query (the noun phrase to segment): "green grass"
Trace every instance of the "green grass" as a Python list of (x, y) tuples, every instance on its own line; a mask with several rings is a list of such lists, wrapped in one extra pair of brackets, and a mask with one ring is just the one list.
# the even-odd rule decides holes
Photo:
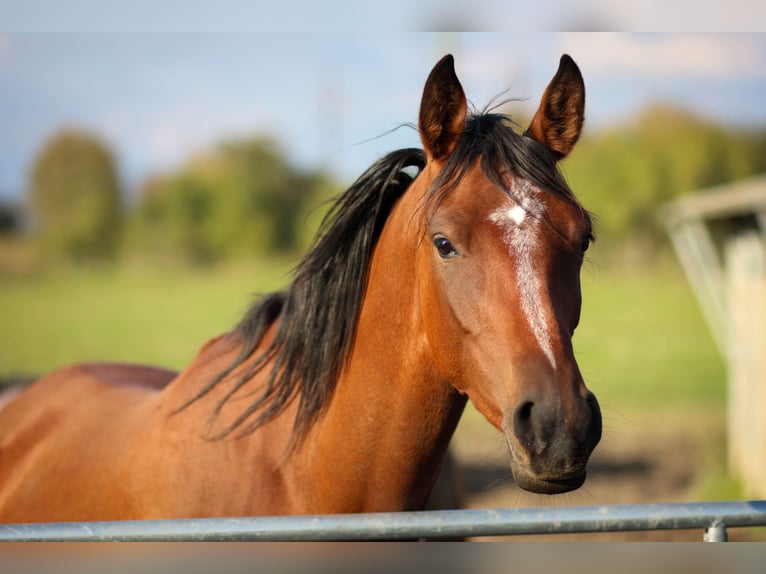
[[(291, 262), (274, 260), (200, 270), (177, 267), (149, 269), (142, 267), (79, 270), (65, 269), (27, 277), (0, 277), (0, 380), (21, 374), (39, 374), (71, 362), (95, 360), (129, 361), (181, 368), (191, 360), (201, 344), (233, 326), (249, 304), (253, 293), (269, 291), (285, 285)], [(598, 395), (604, 409), (621, 415), (638, 408), (661, 410), (722, 408), (725, 394), (723, 365), (685, 281), (675, 266), (626, 273), (586, 266), (583, 276), (584, 308), (575, 339), (576, 354), (588, 386)]]
[[(256, 294), (285, 286), (292, 262), (273, 260), (206, 269), (130, 267), (50, 271), (35, 275), (0, 276), (0, 384), (20, 376), (38, 375), (74, 361), (115, 360), (159, 365), (179, 369), (188, 363), (206, 340), (233, 327)], [(626, 440), (628, 435), (670, 423), (679, 432), (705, 435), (701, 440), (723, 440), (717, 432), (725, 427), (725, 370), (683, 276), (674, 265), (631, 272), (587, 266), (583, 274), (584, 311), (574, 339), (578, 361), (589, 388), (597, 394), (604, 411), (606, 440)], [(736, 491), (737, 484), (726, 474), (723, 442), (700, 462), (697, 490), (703, 497), (718, 498)], [(473, 450), (477, 441), (485, 441), (495, 433), (473, 408), (468, 408), (458, 433)]]
[(139, 267), (79, 270), (65, 269), (30, 277), (0, 277), (0, 380), (19, 375), (39, 374), (72, 362), (98, 360), (128, 361), (180, 368), (191, 360), (199, 347), (208, 339), (231, 328), (250, 304), (253, 294), (270, 291), (285, 285), (291, 264), (286, 261), (261, 261), (253, 264), (206, 269), (193, 269), (178, 267), (150, 269)]
[(606, 406), (612, 405), (620, 409), (647, 408), (661, 410), (722, 408), (725, 400), (725, 367), (686, 281), (677, 266), (668, 264), (638, 271), (618, 272), (586, 267), (583, 276), (583, 308), (581, 322), (574, 339), (579, 364), (588, 385)]

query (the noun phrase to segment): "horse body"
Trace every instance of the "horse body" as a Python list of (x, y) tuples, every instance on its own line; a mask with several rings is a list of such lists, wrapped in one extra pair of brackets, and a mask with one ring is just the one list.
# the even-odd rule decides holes
[[(170, 406), (179, 388), (188, 388), (213, 365), (222, 363), (229, 353), (222, 353), (220, 340), (207, 345), (187, 369), (168, 382), (168, 372), (121, 365), (80, 365), (58, 370), (23, 392), (3, 413), (0, 434), (3, 438), (0, 513), (5, 521), (81, 520), (242, 515), (253, 511), (251, 489), (260, 486), (272, 494), (261, 503), (268, 514), (268, 501), (278, 507), (281, 497), (266, 469), (275, 464), (269, 460), (266, 433), (263, 441), (189, 441), (188, 437), (200, 437), (200, 428), (194, 425), (194, 409), (184, 417), (169, 417)], [(236, 496), (215, 496), (215, 492), (233, 492)], [(279, 441), (272, 440), (272, 447), (279, 448)], [(13, 465), (3, 464), (13, 458)]]
[[(141, 384), (142, 375), (149, 375), (149, 380), (155, 380), (151, 371), (111, 365), (77, 365), (56, 371), (27, 389), (3, 410), (0, 419), (0, 434), (2, 441), (0, 452), (0, 506), (5, 521), (65, 520), (88, 516), (106, 500), (120, 514), (130, 514), (130, 509), (124, 507), (119, 491), (125, 480), (123, 469), (129, 446), (142, 429), (142, 422), (150, 412), (151, 399), (158, 393), (150, 384)], [(78, 510), (71, 514), (73, 505)]]
[[(570, 342), (580, 311), (579, 269), (590, 232), (590, 219), (559, 178), (554, 163), (572, 149), (582, 123), (582, 81), (572, 59), (563, 59), (526, 136), (516, 135), (493, 115), (468, 119), (465, 98), (449, 56), (436, 65), (425, 85), (420, 114), (420, 131), (425, 151), (393, 153), (352, 186), (338, 210), (370, 211), (364, 233), (336, 222), (305, 261), (288, 293), (266, 299), (233, 331), (209, 342), (180, 374), (148, 367), (102, 364), (67, 367), (39, 380), (0, 412), (0, 522), (21, 522), (415, 510), (424, 506), (467, 398), (508, 440), (512, 470), (519, 485), (535, 492), (557, 493), (577, 488), (585, 480), (585, 464), (601, 433), (599, 406), (582, 381)], [(414, 179), (403, 171), (408, 164), (421, 170)], [(322, 296), (337, 299), (324, 310)], [(301, 322), (307, 308), (314, 323)]]
[[(399, 285), (384, 286), (389, 264), (401, 264), (396, 254), (382, 255), (371, 270), (371, 283), (387, 294), (368, 298), (360, 316), (360, 334), (370, 322), (396, 336), (381, 353), (381, 341), (360, 336), (327, 412), (300, 446), (291, 451), (289, 445), (296, 404), (245, 439), (210, 441), (201, 437), (200, 421), (209, 419), (209, 406), (224, 389), (216, 389), (205, 402), (194, 403), (176, 416), (168, 416), (197, 391), (197, 387), (230, 364), (238, 350), (235, 338), (223, 336), (206, 344), (195, 359), (182, 373), (137, 366), (101, 364), (73, 366), (56, 371), (25, 391), (0, 418), (0, 434), (3, 438), (0, 483), (0, 514), (5, 522), (253, 515), (342, 512), (421, 508), (425, 502), (466, 399), (444, 381), (422, 371), (424, 346), (416, 352), (407, 334), (414, 316), (388, 312), (402, 307), (396, 298), (409, 299), (413, 294)], [(214, 423), (224, 428), (239, 412), (235, 401), (225, 407)], [(263, 383), (256, 377), (240, 390), (244, 396)], [(15, 459), (13, 466), (3, 465), (4, 458)], [(382, 301), (384, 309), (376, 308), (372, 301)], [(381, 326), (381, 317), (392, 322)]]

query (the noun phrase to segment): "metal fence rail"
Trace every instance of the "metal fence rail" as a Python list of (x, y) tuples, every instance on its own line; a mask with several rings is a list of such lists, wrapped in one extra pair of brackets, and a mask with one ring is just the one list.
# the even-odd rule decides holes
[(729, 502), (685, 503), (476, 510), (458, 510), (337, 515), (259, 517), (34, 524), (0, 524), (0, 541), (310, 541), (336, 541), (430, 539), (535, 534), (684, 529), (705, 529), (704, 539), (708, 541), (726, 541), (726, 527), (766, 526), (766, 501), (733, 501)]

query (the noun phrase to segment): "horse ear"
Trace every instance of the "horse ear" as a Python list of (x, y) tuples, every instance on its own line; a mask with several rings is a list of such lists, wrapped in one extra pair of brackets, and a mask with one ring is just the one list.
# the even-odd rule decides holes
[(569, 55), (561, 56), (558, 71), (544, 92), (540, 105), (525, 134), (543, 144), (559, 159), (566, 157), (572, 150), (580, 135), (584, 119), (585, 93), (584, 83), (579, 68)]
[(458, 142), (464, 126), (467, 112), (467, 104), (463, 89), (455, 73), (453, 55), (447, 55), (438, 62), (430, 73), (425, 85), (419, 115), (419, 129), (422, 142), (429, 160), (438, 160), (446, 158), (454, 149)]

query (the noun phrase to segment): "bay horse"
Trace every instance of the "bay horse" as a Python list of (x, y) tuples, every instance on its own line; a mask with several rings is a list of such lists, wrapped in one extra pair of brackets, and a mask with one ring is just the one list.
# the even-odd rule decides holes
[(601, 435), (601, 415), (596, 397), (586, 388), (570, 342), (581, 312), (580, 268), (593, 234), (591, 219), (567, 185), (557, 166), (578, 141), (584, 118), (584, 85), (579, 68), (564, 54), (527, 131), (517, 134), (506, 115), (470, 112), (450, 54), (436, 64), (424, 85), (417, 126), (424, 149), (396, 150), (373, 164), (334, 204), (286, 290), (262, 297), (233, 330), (207, 342), (181, 374), (155, 367), (107, 363), (79, 364), (54, 371), (26, 389), (0, 411), (0, 521), (7, 523), (415, 510), (423, 508), (467, 399), (507, 438), (511, 470), (519, 487), (538, 493), (561, 493), (581, 487), (586, 477), (586, 464)]

